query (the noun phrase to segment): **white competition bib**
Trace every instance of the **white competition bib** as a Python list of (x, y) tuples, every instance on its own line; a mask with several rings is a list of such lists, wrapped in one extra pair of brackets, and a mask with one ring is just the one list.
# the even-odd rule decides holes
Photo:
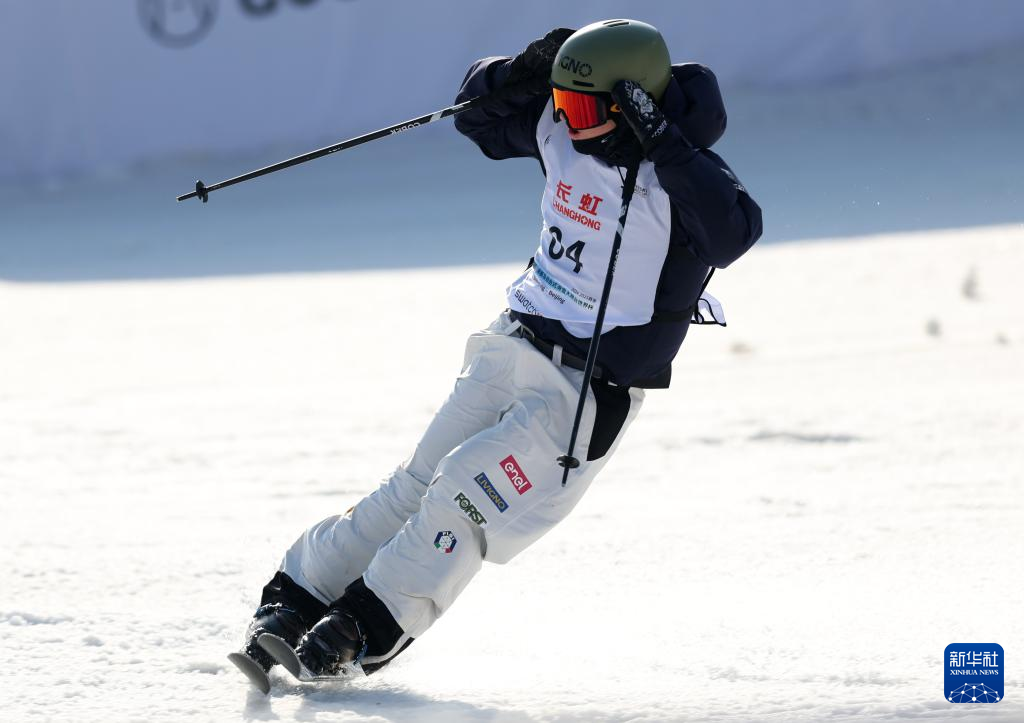
[[(537, 127), (537, 139), (546, 172), (546, 186), (541, 205), (543, 223), (540, 242), (532, 264), (507, 290), (510, 309), (561, 321), (569, 333), (581, 337), (591, 337), (620, 212), (623, 178), (617, 169), (574, 150), (564, 124), (553, 123), (550, 100)], [(602, 332), (621, 326), (643, 325), (651, 320), (657, 286), (669, 246), (671, 215), (670, 199), (658, 182), (652, 162), (645, 161), (640, 164), (636, 188), (629, 208)]]

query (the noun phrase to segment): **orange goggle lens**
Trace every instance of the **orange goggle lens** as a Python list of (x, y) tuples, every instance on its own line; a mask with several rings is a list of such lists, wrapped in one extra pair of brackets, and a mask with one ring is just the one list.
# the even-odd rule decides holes
[(575, 130), (583, 130), (601, 125), (607, 120), (608, 116), (607, 104), (598, 96), (552, 87), (555, 120), (558, 120), (560, 116), (564, 118), (570, 127)]

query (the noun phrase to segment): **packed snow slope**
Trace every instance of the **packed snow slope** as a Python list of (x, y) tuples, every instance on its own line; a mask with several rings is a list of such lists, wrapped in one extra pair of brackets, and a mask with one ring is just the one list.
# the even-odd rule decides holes
[[(682, 350), (671, 390), (653, 392), (618, 453), (569, 519), (506, 567), (487, 566), (443, 619), (384, 672), (351, 685), (302, 686), (277, 673), (269, 698), (253, 692), (227, 661), (283, 551), (308, 524), (349, 508), (409, 453), (460, 369), (463, 338), (502, 309), (502, 288), (518, 271), (515, 265), (130, 282), (0, 283), (0, 650), (0, 719), (5, 721), (460, 720), (499, 721), (845, 721), (1024, 720), (1023, 617), (1024, 440), (1024, 226), (1011, 225), (759, 247), (715, 278), (711, 290), (725, 302), (729, 328), (694, 328)], [(951, 642), (999, 642), (1008, 658), (1005, 700), (983, 707), (944, 701), (943, 650)]]

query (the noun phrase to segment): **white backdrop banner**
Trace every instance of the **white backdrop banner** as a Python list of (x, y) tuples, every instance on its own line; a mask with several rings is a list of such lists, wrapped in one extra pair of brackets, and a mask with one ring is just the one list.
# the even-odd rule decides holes
[(635, 17), (655, 24), (666, 36), (675, 61), (698, 60), (712, 66), (725, 86), (764, 86), (824, 83), (922, 62), (938, 62), (1024, 39), (1024, 3), (1013, 0), (834, 0), (655, 2), (651, 0), (535, 2), (480, 0), (400, 2), (360, 0), (5, 0), (0, 6), (0, 181), (41, 179), (118, 167), (174, 154), (243, 151), (280, 143), (329, 141), (384, 126), (449, 104), (471, 60), (487, 55), (510, 54), (559, 24), (574, 27), (608, 17)]

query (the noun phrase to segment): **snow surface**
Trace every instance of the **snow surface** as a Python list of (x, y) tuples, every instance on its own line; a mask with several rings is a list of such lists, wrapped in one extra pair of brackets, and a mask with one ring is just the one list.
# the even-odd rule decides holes
[[(278, 675), (269, 700), (251, 691), (223, 656), (237, 647), (260, 590), (287, 546), (307, 525), (352, 505), (407, 455), (459, 370), (464, 338), (503, 308), (502, 290), (534, 249), (540, 174), (534, 161), (491, 163), (441, 123), (215, 194), (209, 204), (174, 205), (197, 175), (209, 183), (316, 146), (310, 139), (251, 158), (195, 157), (46, 186), (0, 188), (0, 687), (1, 721), (462, 720), (688, 720), (699, 721), (1024, 720), (1024, 622), (1024, 491), (1024, 238), (1023, 49), (1011, 49), (829, 88), (727, 93), (731, 129), (718, 147), (765, 209), (766, 237), (749, 255), (715, 277), (711, 290), (727, 305), (728, 329), (693, 329), (679, 357), (673, 389), (654, 392), (616, 455), (571, 518), (505, 568), (487, 566), (446, 617), (385, 671), (352, 687), (301, 687)], [(1006, 700), (980, 708), (943, 701), (942, 652), (950, 642), (999, 642), (1009, 657)]]
[[(680, 356), (672, 389), (653, 393), (616, 456), (570, 518), (506, 567), (487, 566), (442, 620), (383, 673), (352, 685), (303, 687), (276, 673), (271, 697), (252, 692), (223, 656), (237, 647), (261, 588), (286, 547), (308, 524), (349, 507), (409, 452), (458, 372), (464, 337), (501, 310), (501, 291), (519, 265), (71, 284), (0, 282), (0, 650), (0, 720), (205, 720), (554, 720), (835, 721), (1024, 719), (1022, 513), (1024, 414), (1024, 226), (1016, 225), (759, 247), (713, 281), (731, 319), (728, 329), (693, 329)], [(982, 709), (943, 700), (943, 649), (950, 642), (999, 642), (1008, 655), (1006, 700)]]

